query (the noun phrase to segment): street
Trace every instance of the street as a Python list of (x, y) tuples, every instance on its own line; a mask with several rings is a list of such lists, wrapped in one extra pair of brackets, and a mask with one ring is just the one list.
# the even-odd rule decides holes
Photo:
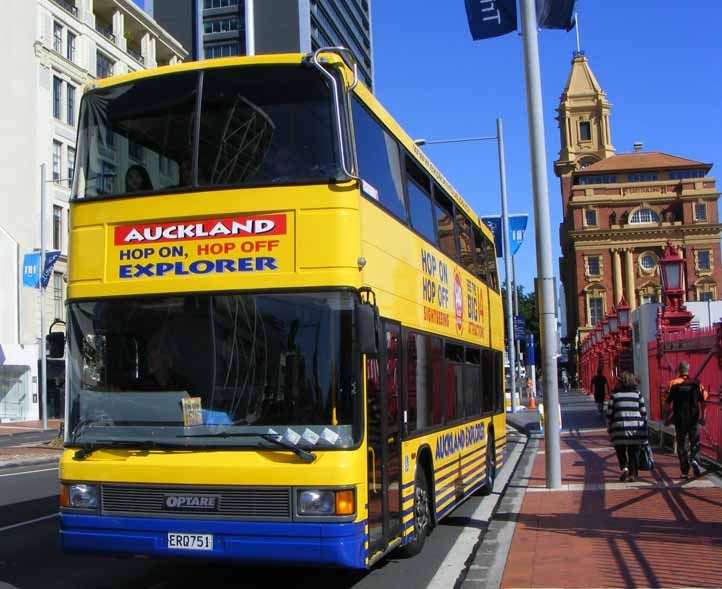
[(509, 461), (500, 474), (493, 494), (487, 497), (474, 496), (444, 519), (427, 540), (422, 553), (413, 559), (387, 557), (370, 571), (352, 572), (322, 569), (306, 569), (256, 566), (250, 567), (212, 561), (154, 561), (142, 559), (121, 559), (79, 555), (64, 555), (60, 549), (57, 512), (58, 470), (52, 464), (0, 469), (0, 589), (71, 588), (97, 588), (126, 587), (158, 589), (241, 584), (246, 588), (277, 586), (284, 584), (297, 586), (299, 574), (315, 585), (356, 588), (445, 587), (453, 585), (476, 545), (479, 535), (485, 528), (518, 457), (524, 438), (509, 432)]

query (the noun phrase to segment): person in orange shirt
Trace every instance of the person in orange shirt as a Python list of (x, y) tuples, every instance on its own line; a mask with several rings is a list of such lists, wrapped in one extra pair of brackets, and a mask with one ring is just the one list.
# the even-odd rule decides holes
[[(689, 378), (689, 363), (685, 361), (681, 361), (678, 366), (678, 376), (673, 378), (669, 380), (667, 388), (668, 393), (675, 384), (680, 384), (687, 381)], [(698, 383), (703, 397), (703, 401), (707, 401), (709, 394), (702, 383)]]
[(699, 461), (700, 443), (700, 437), (699, 426), (705, 424), (705, 407), (704, 403), (708, 395), (700, 384), (689, 378), (689, 364), (683, 360), (678, 367), (679, 377), (671, 380), (669, 384), (669, 390), (666, 403), (671, 410), (665, 421), (666, 426), (674, 422), (678, 456), (680, 463), (681, 475), (683, 479), (687, 479), (690, 465), (696, 477), (701, 475), (701, 469)]

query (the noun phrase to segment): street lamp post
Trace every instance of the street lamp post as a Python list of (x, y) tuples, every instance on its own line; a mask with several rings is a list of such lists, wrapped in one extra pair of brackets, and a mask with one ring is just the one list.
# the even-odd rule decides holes
[(512, 312), (512, 289), (511, 280), (512, 276), (509, 237), (509, 226), (507, 204), (505, 162), (502, 118), (496, 118), (497, 136), (483, 136), (437, 140), (431, 140), (421, 139), (415, 140), (415, 144), (421, 146), (438, 144), (472, 142), (492, 140), (497, 141), (500, 180), (503, 232), (503, 241), (506, 282), (506, 314), (508, 343), (507, 344), (510, 372), (511, 396), (511, 409), (513, 414), (517, 411), (516, 398), (516, 380), (515, 375), (516, 365), (514, 335)]

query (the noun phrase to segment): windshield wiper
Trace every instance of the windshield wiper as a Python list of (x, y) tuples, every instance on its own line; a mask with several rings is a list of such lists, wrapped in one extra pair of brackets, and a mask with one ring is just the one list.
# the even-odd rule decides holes
[(130, 448), (142, 450), (149, 449), (186, 449), (187, 445), (165, 442), (160, 442), (152, 440), (97, 440), (86, 444), (80, 447), (75, 453), (73, 457), (74, 460), (82, 460), (94, 452), (95, 450), (109, 448)]
[(177, 437), (190, 438), (194, 438), (198, 437), (207, 438), (223, 438), (246, 437), (259, 437), (278, 446), (291, 451), (299, 457), (308, 462), (313, 462), (317, 459), (313, 453), (295, 445), (277, 434), (273, 434), (261, 432), (232, 432), (225, 431), (215, 433), (182, 435)]

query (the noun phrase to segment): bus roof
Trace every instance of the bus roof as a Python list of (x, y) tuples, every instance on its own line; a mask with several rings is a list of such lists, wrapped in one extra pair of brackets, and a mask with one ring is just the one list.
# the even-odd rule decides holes
[[(213, 68), (265, 64), (270, 65), (299, 64), (308, 58), (308, 54), (296, 53), (230, 57), (187, 62), (129, 73), (96, 80), (86, 85), (85, 91), (108, 87), (142, 79), (164, 75)], [(427, 171), (450, 195), (459, 207), (464, 210), (471, 220), (493, 243), (493, 235), (459, 193), (375, 97), (363, 84), (359, 83), (354, 90), (360, 98), (391, 131), (406, 149), (413, 154)], [(324, 55), (326, 61), (344, 66), (346, 78), (352, 79), (353, 74), (347, 65), (339, 55), (332, 53)]]

